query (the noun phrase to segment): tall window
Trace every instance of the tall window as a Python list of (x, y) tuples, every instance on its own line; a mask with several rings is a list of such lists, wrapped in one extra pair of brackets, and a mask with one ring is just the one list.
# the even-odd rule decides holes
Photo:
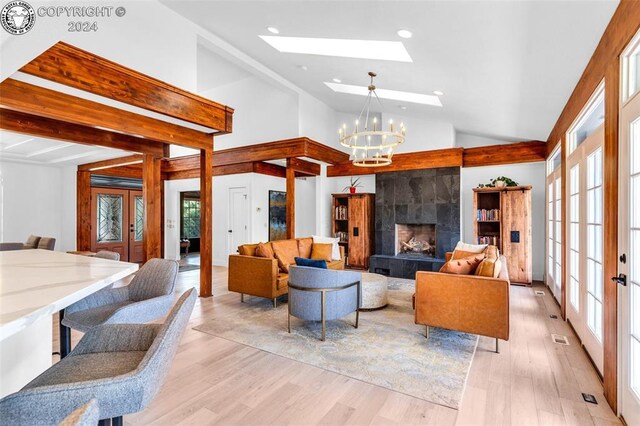
[(587, 269), (587, 324), (598, 340), (602, 341), (603, 281), (602, 256), (603, 247), (602, 234), (603, 199), (602, 186), (602, 148), (599, 148), (588, 157), (587, 164)]
[(553, 280), (555, 279), (554, 274), (555, 270), (554, 251), (555, 247), (554, 232), (554, 204), (555, 200), (554, 195), (554, 183), (552, 182), (548, 184), (548, 253), (548, 264), (547, 269), (549, 277)]
[(547, 161), (547, 226), (547, 238), (548, 242), (547, 255), (547, 284), (552, 291), (557, 300), (561, 300), (563, 278), (562, 273), (562, 218), (561, 203), (562, 199), (561, 188), (561, 144), (559, 143), (557, 148), (551, 155)]
[(562, 222), (561, 217), (562, 210), (561, 201), (562, 197), (561, 184), (561, 177), (558, 177), (555, 181), (555, 255), (555, 272), (554, 276), (556, 289), (559, 292), (562, 288), (562, 283), (563, 279), (562, 274)]
[(579, 304), (580, 296), (579, 286), (580, 280), (580, 191), (580, 166), (577, 164), (571, 168), (570, 175), (570, 226), (569, 231), (570, 235), (569, 242), (569, 283), (570, 303), (578, 313), (580, 308)]
[(181, 238), (196, 238), (200, 237), (200, 203), (199, 192), (193, 193), (182, 193), (181, 210), (182, 210), (181, 221)]

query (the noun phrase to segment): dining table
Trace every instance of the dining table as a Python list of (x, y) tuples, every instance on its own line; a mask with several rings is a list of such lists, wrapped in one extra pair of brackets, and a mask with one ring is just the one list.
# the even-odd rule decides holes
[(77, 301), (138, 271), (138, 264), (38, 249), (0, 251), (0, 397), (17, 391), (52, 365), (53, 325), (52, 316)]

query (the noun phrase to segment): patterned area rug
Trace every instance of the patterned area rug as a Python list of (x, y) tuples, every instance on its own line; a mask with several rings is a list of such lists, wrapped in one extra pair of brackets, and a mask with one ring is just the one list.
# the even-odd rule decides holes
[[(326, 342), (320, 341), (321, 322), (308, 322), (292, 317), (292, 334), (287, 333), (287, 305), (283, 302), (274, 310), (271, 300), (247, 297), (243, 305), (237, 300), (239, 310), (228, 313), (218, 311), (215, 318), (193, 329), (200, 331), (341, 374), (435, 403), (457, 409), (461, 401), (467, 377), (478, 340), (477, 336), (440, 329), (432, 329), (430, 340), (424, 339), (425, 326), (414, 325), (414, 315), (411, 303), (414, 286), (414, 280), (389, 278), (389, 305), (381, 310), (360, 313), (359, 329), (354, 329), (355, 313), (340, 320), (327, 322)], [(239, 299), (236, 293), (223, 296)]]

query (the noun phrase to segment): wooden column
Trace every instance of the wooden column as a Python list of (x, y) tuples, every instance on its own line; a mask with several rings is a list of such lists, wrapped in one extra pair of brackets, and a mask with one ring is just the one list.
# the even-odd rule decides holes
[(286, 178), (286, 233), (287, 239), (295, 238), (295, 169), (291, 163), (291, 159), (287, 159)]
[(213, 166), (213, 145), (211, 149), (202, 149), (200, 152), (200, 210), (201, 215), (200, 226), (200, 297), (210, 297), (213, 295), (212, 288), (212, 263), (213, 259), (212, 254), (213, 245), (212, 222), (212, 209), (213, 197), (212, 188)]
[(144, 213), (143, 236), (143, 245), (144, 261), (154, 258), (161, 258), (161, 234), (162, 230), (161, 215), (162, 193), (161, 186), (162, 182), (161, 177), (161, 160), (149, 154), (145, 154), (143, 158), (143, 195)]
[(91, 247), (91, 194), (90, 181), (91, 173), (88, 171), (83, 171), (79, 170), (77, 173), (77, 211), (76, 250), (83, 251), (89, 251)]
[(604, 362), (603, 369), (603, 379), (604, 395), (615, 413), (617, 409), (617, 390), (618, 386), (617, 377), (618, 342), (617, 338), (618, 328), (617, 316), (618, 304), (618, 284), (610, 279), (618, 274), (618, 160), (619, 104), (620, 95), (619, 90), (619, 59), (617, 57), (608, 64), (605, 75), (605, 110), (603, 160), (604, 164), (603, 177), (603, 272), (604, 276), (603, 337)]

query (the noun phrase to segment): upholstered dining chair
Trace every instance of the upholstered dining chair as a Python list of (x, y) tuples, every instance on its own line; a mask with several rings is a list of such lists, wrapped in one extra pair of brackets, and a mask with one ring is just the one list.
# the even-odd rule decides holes
[(39, 249), (50, 250), (54, 250), (56, 240), (55, 238), (47, 237), (41, 237), (39, 241), (37, 247)]
[[(87, 401), (93, 398), (99, 402), (99, 419), (111, 419), (113, 425), (121, 425), (123, 415), (141, 411), (150, 403), (159, 390), (168, 372), (198, 296), (194, 288), (184, 293), (178, 300), (163, 324), (108, 324), (95, 327), (85, 334), (71, 353), (26, 385), (23, 389), (0, 400), (0, 418), (4, 422), (6, 418), (29, 419), (37, 410), (40, 422), (30, 421), (26, 424), (58, 424), (59, 420), (77, 407), (78, 401)], [(7, 424), (16, 424), (8, 420)]]
[[(172, 260), (160, 259), (151, 259), (141, 267), (128, 286), (112, 288), (108, 287), (93, 294), (67, 307), (62, 313), (61, 326), (65, 326), (82, 332), (86, 332), (94, 327), (104, 324), (131, 323), (143, 323), (162, 318), (169, 310), (174, 300), (173, 293), (178, 270), (178, 263)], [(63, 358), (70, 349), (70, 341), (68, 337), (61, 340), (61, 354)]]
[(57, 411), (53, 413), (49, 412), (38, 405), (34, 406), (30, 411), (13, 409), (15, 402), (9, 402), (7, 399), (0, 400), (0, 418), (4, 424), (15, 426), (48, 425), (73, 426), (95, 426), (100, 420), (100, 413), (97, 399), (92, 399), (88, 402), (80, 405), (76, 402), (73, 403), (78, 407), (69, 413), (62, 410)]
[(105, 250), (101, 250), (96, 253), (94, 257), (117, 261), (121, 260), (120, 259), (120, 254), (116, 252), (112, 251)]
[(17, 243), (8, 242), (4, 243), (0, 243), (0, 251), (9, 251), (22, 250), (24, 246), (23, 243)]
[(355, 328), (358, 328), (359, 314), (359, 308), (362, 303), (362, 291), (361, 287), (362, 275), (358, 272), (338, 270), (334, 270), (297, 266), (290, 266), (289, 276), (288, 311), (288, 331), (291, 332), (291, 316), (305, 320), (322, 322), (322, 335), (321, 340), (325, 341), (326, 329), (326, 321), (338, 319), (356, 311)]

